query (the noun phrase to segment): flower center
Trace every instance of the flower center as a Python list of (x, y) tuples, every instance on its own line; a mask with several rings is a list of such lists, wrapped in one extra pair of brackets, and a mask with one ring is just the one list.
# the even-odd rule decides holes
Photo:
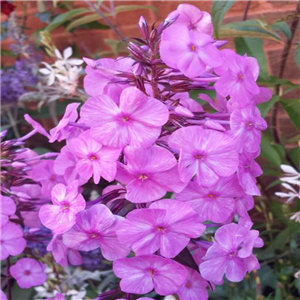
[(245, 78), (243, 73), (239, 73), (237, 77), (239, 81), (240, 79), (241, 81)]
[(28, 275), (27, 276), (31, 274), (30, 270), (25, 270), (24, 273), (24, 275)]
[(254, 127), (254, 123), (252, 121), (248, 121), (245, 123), (246, 127), (248, 127), (250, 129)]
[(204, 160), (204, 155), (198, 154), (193, 157), (196, 159), (198, 159), (202, 161)]
[(98, 160), (98, 156), (94, 154), (91, 154), (90, 153), (89, 158), (91, 161)]
[(191, 287), (191, 283), (189, 282), (187, 282), (185, 286), (187, 287), (185, 288), (190, 288)]
[(164, 232), (165, 231), (165, 227), (161, 226), (159, 226), (155, 229), (157, 229), (157, 231)]
[(92, 239), (98, 238), (98, 234), (96, 233), (92, 233), (88, 236)]
[(129, 116), (124, 116), (120, 119), (124, 122), (128, 122), (130, 120)]
[(215, 195), (211, 194), (206, 195), (210, 198), (214, 198), (214, 196)]
[(190, 47), (190, 48), (194, 53), (196, 50), (196, 46), (192, 44)]
[(147, 178), (148, 180), (148, 176), (144, 174), (142, 174), (137, 178), (140, 179), (142, 181), (146, 180)]
[(148, 271), (151, 277), (153, 277), (155, 273), (155, 270), (151, 269), (148, 270)]
[(63, 204), (62, 210), (65, 211), (69, 210), (69, 207), (70, 209), (69, 203), (64, 203), (66, 204)]

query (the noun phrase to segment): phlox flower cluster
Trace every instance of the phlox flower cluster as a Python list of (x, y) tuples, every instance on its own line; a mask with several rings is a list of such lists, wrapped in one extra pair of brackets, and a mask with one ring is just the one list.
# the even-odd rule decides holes
[[(21, 287), (27, 288), (34, 285), (33, 278), (44, 271), (44, 265), (36, 260), (29, 245), (30, 234), (26, 235), (24, 229), (29, 227), (29, 232), (40, 232), (39, 243), (51, 253), (56, 263), (62, 266), (82, 265), (85, 256), (99, 251), (105, 260), (112, 261), (112, 268), (116, 278), (116, 285), (103, 292), (97, 299), (132, 299), (132, 295), (148, 300), (151, 291), (163, 296), (175, 294), (182, 300), (208, 299), (208, 289), (223, 284), (225, 278), (233, 282), (242, 281), (246, 274), (261, 267), (252, 249), (264, 246), (257, 230), (251, 229), (252, 224), (248, 211), (254, 207), (253, 197), (260, 194), (255, 179), (263, 173), (255, 160), (260, 154), (261, 131), (267, 127), (256, 105), (271, 98), (270, 91), (257, 85), (259, 67), (255, 58), (237, 55), (234, 51), (220, 48), (225, 42), (215, 40), (212, 35), (213, 29), (210, 15), (192, 5), (181, 4), (161, 24), (151, 30), (142, 16), (139, 25), (142, 37), (134, 39), (127, 45), (131, 56), (114, 59), (84, 59), (87, 65), (84, 86), (89, 98), (80, 108), (78, 104), (70, 104), (57, 126), (48, 133), (37, 122), (26, 116), (33, 129), (22, 141), (36, 133), (46, 136), (51, 144), (57, 140), (63, 144), (60, 152), (39, 156), (29, 150), (15, 154), (15, 166), (8, 160), (9, 168), (22, 167), (22, 178), (28, 182), (4, 188), (2, 215), (2, 260), (21, 254), (26, 247), (26, 258), (20, 258), (8, 271)], [(198, 97), (203, 105), (190, 98), (189, 92), (193, 90), (202, 90)], [(64, 299), (65, 291), (58, 290), (55, 299)], [(213, 99), (206, 94), (205, 90), (214, 90), (217, 96)], [(91, 196), (90, 186), (101, 192), (99, 196)], [(61, 60), (68, 61), (69, 53), (65, 53)], [(11, 240), (17, 241), (18, 247), (11, 247)], [(43, 276), (39, 276), (39, 284), (47, 279)], [(58, 76), (49, 72), (49, 80)], [(32, 277), (27, 271), (30, 264)]]

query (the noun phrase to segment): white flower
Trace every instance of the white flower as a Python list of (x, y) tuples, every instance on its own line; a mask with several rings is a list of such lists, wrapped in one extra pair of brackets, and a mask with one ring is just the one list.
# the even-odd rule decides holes
[(67, 47), (63, 52), (63, 56), (61, 53), (58, 49), (55, 50), (55, 54), (58, 59), (55, 64), (56, 67), (60, 68), (62, 66), (60, 65), (74, 66), (78, 66), (82, 64), (84, 60), (75, 58), (71, 59), (69, 59), (72, 55), (73, 52), (71, 47)]
[[(300, 223), (300, 211), (298, 212), (297, 212), (289, 218), (292, 220), (296, 220), (295, 221)], [(299, 270), (299, 274), (300, 276), (300, 272)]]
[(286, 193), (282, 192), (276, 192), (275, 195), (282, 198), (288, 198), (287, 200), (287, 204), (288, 203), (292, 202), (295, 198), (300, 198), (300, 186), (299, 188), (299, 192), (296, 191), (292, 186), (287, 183), (282, 183), (282, 186), (286, 188), (286, 189), (290, 191)]
[(282, 181), (287, 182), (291, 184), (293, 184), (300, 185), (300, 173), (295, 170), (292, 166), (286, 165), (281, 165), (281, 168), (283, 172), (285, 172), (287, 177), (283, 177), (279, 179)]

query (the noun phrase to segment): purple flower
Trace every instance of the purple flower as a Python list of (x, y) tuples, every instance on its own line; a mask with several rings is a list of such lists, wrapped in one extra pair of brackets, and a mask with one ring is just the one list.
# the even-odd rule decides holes
[(117, 173), (116, 179), (122, 183), (126, 184), (126, 199), (134, 203), (150, 202), (158, 199), (164, 196), (167, 191), (179, 192), (184, 188), (185, 184), (178, 179), (177, 162), (173, 154), (164, 148), (156, 146), (145, 149), (141, 149), (126, 147), (124, 151), (127, 163), (126, 165), (120, 164)]
[(127, 256), (129, 252), (129, 248), (120, 243), (117, 238), (115, 231), (118, 224), (122, 219), (121, 217), (117, 217), (111, 213), (111, 212), (105, 205), (97, 204), (78, 214), (77, 217), (76, 225), (63, 235), (63, 242), (67, 247), (83, 251), (90, 251), (100, 247), (102, 254), (106, 259), (111, 260)]
[(50, 144), (57, 140), (59, 142), (65, 139), (77, 136), (80, 132), (81, 133), (82, 129), (79, 128), (68, 124), (70, 123), (68, 122), (75, 122), (78, 118), (78, 114), (77, 109), (80, 104), (81, 103), (70, 103), (66, 108), (66, 110), (63, 117), (62, 118), (59, 122), (57, 126), (50, 130), (50, 134), (51, 138), (49, 140)]
[(98, 184), (101, 178), (102, 177), (110, 182), (114, 180), (116, 175), (117, 167), (117, 161), (119, 157), (121, 150), (120, 148), (113, 148), (104, 146), (91, 137), (90, 130), (88, 130), (80, 134), (78, 138), (73, 138), (70, 142), (70, 146), (75, 157), (76, 161), (76, 170), (82, 179), (86, 181), (93, 176), (95, 184)]
[(238, 164), (238, 155), (235, 149), (235, 145), (233, 139), (224, 133), (218, 132), (211, 130), (205, 130), (199, 126), (189, 126), (191, 127), (181, 128), (175, 131), (170, 137), (168, 143), (171, 148), (179, 152), (180, 152), (179, 165), (178, 167), (181, 180), (187, 183), (194, 177), (196, 182), (200, 185), (205, 186), (210, 186), (216, 183), (219, 177), (227, 177), (231, 175), (236, 171)]
[(170, 259), (152, 255), (146, 255), (129, 258), (119, 259), (114, 262), (113, 266), (113, 270), (117, 277), (121, 278), (120, 287), (123, 292), (137, 294), (144, 294), (149, 293), (153, 289), (160, 295), (167, 295), (175, 293), (185, 280), (187, 275), (186, 269), (180, 264)]
[(230, 125), (233, 137), (236, 139), (236, 149), (238, 149), (240, 153), (243, 152), (249, 152), (254, 153), (259, 151), (260, 149), (261, 131), (267, 129), (267, 124), (265, 120), (261, 117), (259, 109), (254, 106), (250, 105), (245, 107), (235, 109), (232, 113), (230, 119)]
[(0, 204), (1, 209), (0, 214), (1, 221), (1, 225), (3, 225), (9, 222), (9, 216), (13, 215), (16, 211), (16, 206), (14, 201), (9, 197), (4, 196), (1, 194)]
[(198, 221), (198, 217), (194, 210), (188, 205), (178, 201), (166, 199), (152, 203), (148, 208), (135, 210), (131, 212), (126, 216), (127, 220), (121, 223), (117, 232), (118, 239), (123, 243), (132, 247), (133, 251), (138, 255), (152, 254), (159, 249), (161, 255), (168, 258), (172, 258), (179, 254), (188, 244), (191, 238), (199, 238), (205, 229), (205, 226)]
[(56, 184), (53, 188), (51, 192), (51, 198), (53, 205), (49, 205), (49, 204), (42, 206), (39, 212), (39, 217), (43, 225), (48, 228), (55, 232), (55, 234), (61, 234), (65, 232), (71, 228), (75, 224), (76, 220), (76, 214), (81, 211), (84, 210), (86, 203), (82, 195), (78, 193), (78, 182), (76, 181), (69, 186), (65, 186), (64, 184)]
[(5, 259), (10, 255), (14, 256), (19, 254), (22, 253), (26, 246), (26, 242), (24, 238), (23, 237), (23, 232), (20, 226), (11, 222), (9, 222), (1, 226), (1, 260)]
[(134, 147), (147, 147), (154, 143), (159, 136), (161, 131), (161, 126), (165, 124), (168, 120), (169, 116), (168, 110), (164, 104), (154, 98), (148, 97), (135, 87), (130, 87), (123, 90), (120, 97), (120, 105), (118, 106), (112, 99), (105, 95), (100, 95), (90, 98), (83, 106), (81, 112), (82, 121), (91, 126), (91, 134), (96, 140), (105, 145), (113, 147), (123, 147), (129, 144)]
[(222, 63), (221, 56), (217, 48), (213, 44), (213, 39), (209, 35), (195, 31), (191, 31), (185, 26), (181, 24), (173, 24), (162, 33), (160, 48), (161, 59), (170, 67), (180, 70), (183, 74), (190, 78), (196, 77), (204, 73), (208, 67), (219, 67)]
[(45, 265), (33, 259), (29, 258), (22, 258), (18, 260), (16, 264), (10, 267), (10, 273), (13, 278), (17, 281), (18, 285), (22, 288), (28, 288), (36, 286), (41, 285), (47, 280), (47, 277), (45, 271)]
[(250, 230), (252, 223), (248, 222), (243, 226), (234, 223), (223, 226), (216, 231), (213, 244), (208, 250), (206, 254), (203, 258), (205, 261), (201, 263), (199, 267), (202, 276), (207, 280), (217, 284), (222, 284), (224, 273), (228, 280), (234, 282), (242, 281), (247, 272), (251, 272), (253, 270), (259, 269), (259, 263), (255, 256), (252, 253), (253, 247), (262, 247), (263, 243), (262, 239), (258, 237), (259, 233), (257, 230)]
[(258, 155), (255, 153), (244, 153), (240, 155), (239, 164), (237, 175), (239, 180), (239, 184), (242, 186), (245, 191), (246, 194), (251, 195), (260, 195), (260, 191), (256, 184), (256, 177), (260, 176), (263, 172), (259, 165), (258, 164), (254, 159)]
[(250, 57), (237, 55), (234, 51), (227, 49), (221, 51), (222, 57), (224, 60), (224, 64), (220, 68), (216, 68), (215, 70), (217, 74), (221, 75), (220, 79), (216, 82), (215, 86), (216, 90), (221, 96), (226, 97), (229, 95), (233, 100), (238, 102), (242, 108), (245, 104), (243, 103), (250, 103), (252, 96), (260, 93), (260, 90), (256, 82), (259, 72), (259, 67), (256, 59)]
[(171, 12), (168, 16), (167, 19), (171, 19), (176, 16), (178, 16), (174, 24), (182, 24), (186, 26), (189, 30), (193, 30), (199, 32), (199, 33), (203, 33), (211, 36), (213, 32), (213, 27), (211, 19), (211, 15), (208, 12), (202, 11), (197, 7), (193, 5), (189, 4), (180, 4), (175, 11)]
[(176, 199), (187, 202), (199, 215), (200, 221), (210, 221), (218, 223), (224, 223), (228, 221), (232, 217), (235, 210), (235, 198), (243, 194), (243, 189), (239, 185), (237, 179), (235, 175), (226, 178), (222, 178), (215, 184), (209, 187), (200, 186), (194, 182), (190, 182), (186, 188), (180, 193), (176, 195)]
[(103, 94), (107, 95), (115, 100), (117, 98), (114, 96), (119, 96), (124, 88), (129, 86), (126, 84), (118, 84), (119, 78), (114, 75), (122, 71), (126, 72), (130, 72), (134, 63), (133, 59), (126, 57), (127, 58), (120, 57), (117, 59), (104, 58), (95, 61), (84, 57), (84, 61), (87, 63), (86, 72), (87, 74), (84, 79), (84, 86), (85, 90), (88, 95), (95, 96)]
[(186, 268), (188, 272), (187, 277), (185, 281), (178, 291), (176, 293), (181, 300), (207, 300), (208, 298), (208, 293), (206, 289), (207, 284), (208, 285), (207, 281), (203, 279), (201, 275), (196, 271), (190, 268)]
[(82, 258), (79, 252), (76, 250), (68, 248), (63, 242), (62, 237), (62, 235), (55, 235), (49, 244), (47, 248), (48, 251), (51, 251), (54, 258), (56, 262), (62, 266), (68, 266), (68, 261), (71, 265), (75, 266), (83, 264), (82, 263)]
[(50, 137), (50, 136), (47, 132), (42, 126), (42, 125), (37, 122), (31, 118), (27, 113), (26, 115), (25, 113), (24, 118), (36, 131), (37, 132), (43, 135), (49, 139)]

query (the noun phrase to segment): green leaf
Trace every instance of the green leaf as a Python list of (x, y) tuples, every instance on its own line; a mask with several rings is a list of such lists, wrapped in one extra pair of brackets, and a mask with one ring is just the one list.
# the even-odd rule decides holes
[(1, 48), (1, 56), (9, 56), (13, 57), (17, 56), (15, 53), (10, 50), (4, 49)]
[(298, 67), (300, 70), (300, 43), (298, 43), (295, 51), (295, 60)]
[(269, 101), (262, 103), (259, 104), (258, 107), (260, 110), (262, 117), (265, 117), (267, 114), (271, 109), (274, 105), (276, 103), (280, 100), (280, 96), (276, 95), (274, 95)]
[(271, 25), (271, 27), (275, 30), (282, 32), (286, 37), (288, 39), (290, 39), (292, 35), (291, 32), (289, 25), (286, 22), (282, 21)]
[(213, 1), (212, 6), (211, 14), (214, 31), (214, 35), (218, 38), (219, 38), (219, 31), (223, 20), (226, 13), (234, 3), (236, 1)]
[(59, 15), (54, 18), (51, 22), (44, 30), (51, 31), (58, 27), (64, 23), (68, 21), (70, 21), (71, 18), (78, 16), (82, 14), (90, 12), (91, 11), (85, 8), (78, 8)]
[(271, 26), (266, 23), (262, 22), (261, 20), (253, 19), (254, 20), (249, 20), (240, 22), (236, 22), (225, 25), (220, 28), (219, 35), (221, 38), (228, 37), (253, 37), (270, 39), (282, 42), (280, 36), (273, 30)]
[(274, 165), (278, 167), (280, 167), (281, 163), (281, 158), (279, 154), (275, 148), (271, 145), (271, 141), (269, 140), (265, 134), (262, 134), (261, 147), (261, 156)]
[(131, 11), (142, 9), (149, 9), (155, 12), (157, 11), (157, 8), (155, 6), (149, 5), (120, 5), (115, 8), (116, 13)]
[(265, 78), (267, 78), (269, 75), (267, 67), (267, 61), (264, 49), (263, 48), (263, 41), (259, 38), (250, 38), (238, 37), (240, 38), (235, 38), (235, 45), (237, 53), (241, 55), (248, 54), (248, 55), (256, 58), (258, 62), (260, 69), (260, 77)]
[(300, 131), (300, 99), (284, 99), (280, 100), (280, 103), (289, 116), (289, 117), (291, 121), (297, 129), (298, 130)]
[[(98, 13), (92, 13), (94, 14), (87, 15), (77, 19), (73, 21), (66, 27), (66, 31), (69, 32), (73, 29), (79, 26), (85, 25), (91, 23), (95, 21), (97, 21), (102, 18), (101, 17)], [(106, 29), (110, 28), (110, 27), (100, 23), (103, 27), (103, 29)]]
[(126, 48), (123, 42), (118, 40), (112, 39), (104, 39), (104, 41), (112, 50), (114, 54), (114, 55), (118, 55), (120, 52), (124, 52), (125, 49), (126, 51)]
[(300, 169), (300, 148), (298, 147), (290, 149), (288, 153), (289, 153), (289, 155), (296, 166), (298, 166), (298, 172)]

